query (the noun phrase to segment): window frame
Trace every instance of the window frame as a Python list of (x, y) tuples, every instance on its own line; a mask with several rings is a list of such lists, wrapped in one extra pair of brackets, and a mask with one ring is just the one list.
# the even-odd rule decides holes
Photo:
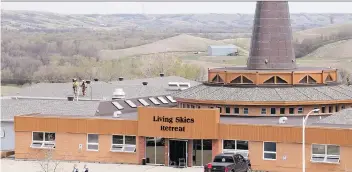
[[(32, 131), (32, 140), (30, 146), (31, 148), (36, 149), (55, 149), (56, 145), (56, 133), (54, 132), (50, 132), (36, 131)], [(46, 133), (50, 134), (50, 133), (55, 135), (55, 137), (54, 141), (46, 141), (45, 138), (45, 134), (48, 134)], [(40, 140), (33, 140), (34, 133), (42, 133), (43, 135), (43, 140), (39, 141)], [(34, 143), (39, 143), (42, 145), (38, 147), (34, 146), (33, 147)], [(48, 147), (45, 145), (51, 145), (53, 146)]]
[[(313, 163), (321, 163), (336, 164), (340, 164), (341, 156), (341, 146), (339, 145), (331, 144), (324, 144), (312, 143), (311, 146), (311, 157), (310, 161)], [(339, 150), (339, 155), (329, 155), (328, 152), (328, 147), (329, 145), (332, 146), (338, 146)], [(313, 151), (313, 145), (325, 146), (324, 147), (324, 154), (314, 154)], [(328, 157), (334, 157), (338, 158), (338, 162), (331, 162), (327, 161)], [(313, 156), (319, 157), (323, 157), (325, 159), (322, 161), (313, 160)]]
[[(261, 108), (261, 115), (267, 115), (267, 108)], [(263, 110), (264, 110), (264, 111), (263, 112)], [(266, 113), (263, 113), (264, 112)]]
[[(239, 140), (223, 139), (221, 143), (222, 143), (222, 153), (238, 153), (247, 158), (248, 158), (249, 154), (249, 141), (247, 140)], [(226, 140), (233, 141), (235, 141), (235, 149), (224, 149), (224, 141)], [(248, 148), (247, 150), (242, 149), (238, 149), (237, 146), (237, 141), (242, 141), (247, 142)], [(240, 153), (244, 153), (245, 155), (245, 156), (242, 154)]]
[(228, 106), (225, 107), (225, 112), (226, 114), (230, 114), (231, 112), (231, 108)]
[[(86, 148), (87, 151), (97, 151), (95, 152), (99, 151), (99, 134), (95, 133), (87, 133)], [(89, 143), (89, 135), (97, 135), (98, 137), (98, 143)], [(89, 145), (97, 145), (98, 147), (98, 149), (89, 149)]]
[[(286, 108), (285, 107), (281, 107), (280, 109), (279, 107), (279, 111), (280, 115), (285, 115), (286, 113)], [(282, 112), (283, 109), (283, 114)]]
[[(267, 160), (272, 161), (277, 160), (277, 142), (271, 141), (263, 141), (263, 160)], [(275, 143), (276, 151), (275, 152), (269, 151), (265, 151), (265, 143)], [(275, 154), (275, 159), (265, 158), (265, 153), (274, 154)]]
[[(274, 107), (270, 108), (270, 115), (276, 115), (277, 115), (276, 111), (276, 107), (274, 108), (272, 108)], [(275, 113), (273, 114), (272, 111), (273, 109)]]
[[(295, 113), (295, 108), (293, 107), (289, 107), (289, 113), (288, 111), (289, 115), (294, 115)], [(293, 110), (293, 113), (291, 113), (291, 110)]]
[[(137, 136), (133, 135), (124, 135), (118, 134), (114, 134), (112, 135), (111, 136), (111, 142), (110, 151), (113, 152), (122, 152), (131, 153), (135, 153), (137, 152), (136, 147), (137, 149)], [(114, 144), (113, 141), (113, 136), (123, 136), (123, 143), (121, 144)], [(129, 137), (134, 137), (135, 139), (135, 144), (126, 144), (126, 136)], [(113, 146), (122, 146), (121, 150), (112, 150)], [(126, 151), (125, 148), (127, 147), (134, 147), (134, 150), (132, 151)]]
[(249, 108), (248, 107), (244, 107), (243, 109), (243, 113), (244, 115), (248, 115), (249, 113)]
[[(239, 115), (240, 113), (240, 108), (238, 107), (234, 107), (233, 110), (234, 110), (234, 114)], [(236, 113), (236, 108), (238, 111), (238, 113)]]
[(304, 112), (304, 108), (302, 107), (298, 107), (297, 110), (297, 114), (303, 114)]

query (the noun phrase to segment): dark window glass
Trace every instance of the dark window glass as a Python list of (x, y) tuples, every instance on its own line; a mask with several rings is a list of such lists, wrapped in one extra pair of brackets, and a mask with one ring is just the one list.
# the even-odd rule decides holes
[(326, 113), (326, 108), (324, 107), (321, 108), (322, 112), (322, 113)]
[(272, 115), (275, 115), (276, 113), (276, 108), (271, 108), (271, 110), (270, 110)]
[(285, 114), (286, 112), (285, 113), (285, 108), (280, 108), (280, 114)]
[(294, 108), (289, 108), (289, 114), (294, 114)]
[(214, 162), (223, 162), (234, 163), (234, 161), (232, 157), (228, 156), (217, 156), (214, 158)]
[(333, 111), (333, 110), (332, 106), (329, 106), (329, 113), (332, 113)]
[(234, 114), (239, 114), (239, 108), (234, 108)]
[(248, 114), (248, 108), (243, 108), (243, 114)]
[(226, 107), (225, 111), (226, 109), (226, 113), (230, 113), (230, 107)]
[(276, 143), (274, 142), (264, 142), (264, 151), (276, 152)]

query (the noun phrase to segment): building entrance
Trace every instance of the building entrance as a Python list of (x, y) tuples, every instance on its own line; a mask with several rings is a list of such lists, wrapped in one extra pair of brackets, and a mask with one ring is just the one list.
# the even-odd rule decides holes
[(172, 166), (187, 166), (187, 140), (169, 140), (169, 165)]

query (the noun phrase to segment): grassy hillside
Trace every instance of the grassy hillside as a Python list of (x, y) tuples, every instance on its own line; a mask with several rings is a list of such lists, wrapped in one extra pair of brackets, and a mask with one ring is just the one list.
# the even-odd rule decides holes
[[(58, 14), (45, 12), (25, 11), (12, 11), (2, 10), (2, 28), (9, 29), (39, 30), (44, 31), (68, 30), (72, 29), (83, 28), (105, 30), (132, 30), (154, 31), (156, 30), (164, 32), (168, 31), (172, 32), (183, 33), (239, 33), (243, 32), (250, 33), (253, 22), (253, 14), (170, 14), (166, 15), (156, 14), (110, 14), (106, 15), (100, 14), (72, 15)], [(309, 14), (302, 13), (298, 14), (291, 14), (292, 24), (294, 30), (302, 30), (312, 28), (325, 26), (331, 23), (330, 18), (332, 17), (335, 24), (352, 21), (352, 14)]]

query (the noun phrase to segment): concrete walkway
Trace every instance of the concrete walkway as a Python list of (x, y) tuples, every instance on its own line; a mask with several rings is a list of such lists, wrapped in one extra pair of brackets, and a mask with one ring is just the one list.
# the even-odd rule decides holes
[[(81, 172), (85, 163), (89, 169), (89, 172), (166, 172), (164, 171), (171, 172), (203, 172), (203, 169), (200, 167), (185, 168), (181, 169), (177, 168), (160, 166), (138, 165), (114, 164), (87, 163), (81, 162), (60, 162), (58, 169), (54, 172), (68, 172), (72, 172), (73, 165), (76, 164), (80, 172)], [(39, 163), (35, 161), (16, 160), (8, 158), (4, 158), (6, 159), (1, 159), (1, 172), (42, 172)], [(55, 171), (51, 171), (49, 172), (53, 172)]]

